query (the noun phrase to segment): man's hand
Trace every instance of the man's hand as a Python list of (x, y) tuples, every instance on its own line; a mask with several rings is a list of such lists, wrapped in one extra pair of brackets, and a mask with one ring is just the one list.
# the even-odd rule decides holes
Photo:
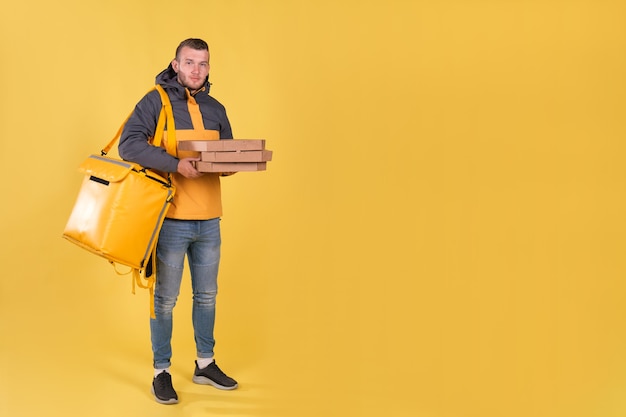
[(204, 175), (196, 169), (194, 162), (200, 160), (199, 156), (198, 158), (186, 158), (180, 159), (177, 168), (177, 172), (185, 177), (190, 179), (197, 178)]

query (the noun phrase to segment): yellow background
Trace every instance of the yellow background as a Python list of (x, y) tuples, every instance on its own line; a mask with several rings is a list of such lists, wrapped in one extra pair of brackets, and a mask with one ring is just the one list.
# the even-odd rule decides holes
[[(6, 6), (0, 18), (0, 164), (2, 168), (0, 316), (0, 416), (215, 416), (618, 417), (626, 415), (625, 191), (626, 3), (607, 0), (489, 0), (143, 1), (22, 1)], [(199, 36), (210, 43), (212, 94), (227, 107), (236, 138), (265, 138), (275, 157), (264, 173), (240, 173), (224, 180), (223, 259), (220, 274), (216, 351), (219, 365), (239, 380), (241, 389), (228, 393), (190, 383), (194, 357), (188, 282), (176, 308), (173, 377), (182, 403), (167, 407), (156, 404), (149, 392), (151, 373), (147, 292), (131, 294), (130, 277), (118, 277), (107, 263), (60, 238), (82, 178), (76, 168), (89, 154), (98, 152), (172, 57), (179, 40)]]

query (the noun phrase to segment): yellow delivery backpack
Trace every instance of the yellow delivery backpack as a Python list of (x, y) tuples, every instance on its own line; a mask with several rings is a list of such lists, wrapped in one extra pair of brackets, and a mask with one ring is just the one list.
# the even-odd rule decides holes
[[(154, 317), (153, 292), (156, 278), (155, 261), (156, 244), (160, 230), (176, 190), (169, 179), (137, 164), (106, 156), (112, 147), (120, 137), (128, 117), (119, 129), (115, 136), (103, 149), (100, 155), (91, 155), (80, 165), (80, 169), (85, 175), (74, 206), (62, 236), (66, 239), (87, 250), (108, 260), (119, 274), (115, 264), (125, 265), (131, 268), (134, 294), (135, 285), (148, 289), (150, 294), (150, 315)], [(156, 88), (161, 95), (163, 105), (152, 142), (156, 146), (161, 146), (166, 122), (170, 130), (168, 143), (175, 144), (173, 114), (169, 100), (164, 90), (158, 84)], [(169, 146), (171, 152), (175, 152), (175, 145)]]

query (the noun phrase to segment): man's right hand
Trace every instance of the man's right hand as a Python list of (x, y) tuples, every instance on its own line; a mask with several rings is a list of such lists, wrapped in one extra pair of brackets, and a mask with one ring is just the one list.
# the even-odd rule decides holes
[(189, 179), (197, 178), (203, 175), (203, 173), (199, 172), (195, 167), (194, 161), (199, 161), (201, 158), (197, 158), (186, 158), (180, 159), (177, 168), (177, 172), (182, 175), (186, 178), (191, 178)]

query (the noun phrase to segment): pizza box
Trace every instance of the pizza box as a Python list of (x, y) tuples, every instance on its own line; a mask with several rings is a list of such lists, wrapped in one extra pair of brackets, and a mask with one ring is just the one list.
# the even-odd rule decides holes
[(196, 169), (201, 172), (214, 173), (238, 172), (247, 171), (262, 171), (266, 170), (266, 162), (214, 162), (196, 161)]
[(265, 139), (223, 139), (221, 140), (187, 140), (178, 142), (178, 149), (184, 151), (211, 152), (238, 151), (246, 151), (265, 150)]
[(243, 151), (201, 152), (201, 160), (207, 162), (264, 162), (271, 161), (272, 157), (272, 151), (268, 150), (260, 150), (256, 151)]

